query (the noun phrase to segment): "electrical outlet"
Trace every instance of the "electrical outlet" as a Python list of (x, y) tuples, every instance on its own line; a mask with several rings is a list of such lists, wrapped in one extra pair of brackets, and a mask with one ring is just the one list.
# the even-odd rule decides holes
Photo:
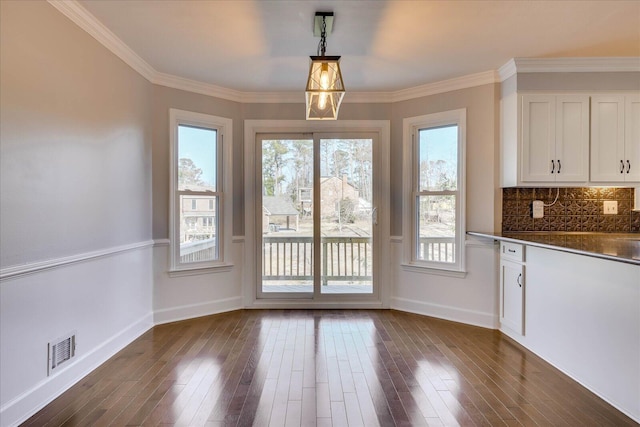
[(618, 213), (618, 202), (616, 201), (604, 201), (603, 204), (603, 210), (605, 215), (614, 215)]
[(532, 203), (531, 210), (532, 218), (537, 219), (543, 218), (544, 216), (544, 205), (543, 201), (538, 200), (534, 200)]

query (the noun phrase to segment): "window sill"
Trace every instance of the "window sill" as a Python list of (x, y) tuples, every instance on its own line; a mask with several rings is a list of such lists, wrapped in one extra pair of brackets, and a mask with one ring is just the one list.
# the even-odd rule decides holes
[(416, 273), (437, 275), (444, 276), (460, 278), (465, 278), (467, 274), (467, 271), (450, 270), (435, 268), (430, 266), (422, 265), (414, 263), (402, 263), (401, 268), (405, 271)]
[(169, 270), (168, 273), (169, 277), (177, 277), (199, 275), (228, 272), (231, 271), (234, 265), (232, 264), (226, 263), (208, 267), (185, 268)]

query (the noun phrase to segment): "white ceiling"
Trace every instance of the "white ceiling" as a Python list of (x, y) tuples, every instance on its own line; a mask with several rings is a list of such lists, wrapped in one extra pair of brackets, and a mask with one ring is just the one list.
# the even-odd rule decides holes
[(335, 15), (333, 32), (327, 38), (327, 55), (340, 55), (347, 92), (391, 92), (501, 68), (510, 58), (607, 57), (640, 57), (640, 1), (380, 1), (366, 0), (351, 1), (179, 0), (78, 0), (80, 4), (157, 72), (242, 92), (303, 91), (310, 55), (315, 55), (319, 39), (312, 34), (315, 11), (333, 11)]

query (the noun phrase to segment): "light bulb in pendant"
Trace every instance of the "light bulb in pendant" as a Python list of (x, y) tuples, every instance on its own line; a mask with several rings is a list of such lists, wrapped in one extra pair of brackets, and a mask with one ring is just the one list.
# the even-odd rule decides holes
[(320, 93), (319, 95), (318, 104), (318, 108), (322, 110), (323, 110), (327, 107), (326, 106), (328, 95), (325, 93)]
[(329, 89), (330, 79), (329, 81), (329, 76), (328, 63), (322, 63), (321, 65), (320, 82), (320, 87), (324, 90), (325, 90)]

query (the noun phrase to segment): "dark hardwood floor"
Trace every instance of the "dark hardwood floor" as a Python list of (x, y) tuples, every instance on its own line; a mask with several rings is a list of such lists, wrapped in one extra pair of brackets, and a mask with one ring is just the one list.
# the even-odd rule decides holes
[(256, 426), (439, 426), (472, 425), (621, 426), (637, 424), (550, 365), (496, 331), (390, 310), (245, 310), (157, 326), (143, 335), (23, 424), (27, 426), (106, 426), (145, 425), (217, 426), (221, 425)]

